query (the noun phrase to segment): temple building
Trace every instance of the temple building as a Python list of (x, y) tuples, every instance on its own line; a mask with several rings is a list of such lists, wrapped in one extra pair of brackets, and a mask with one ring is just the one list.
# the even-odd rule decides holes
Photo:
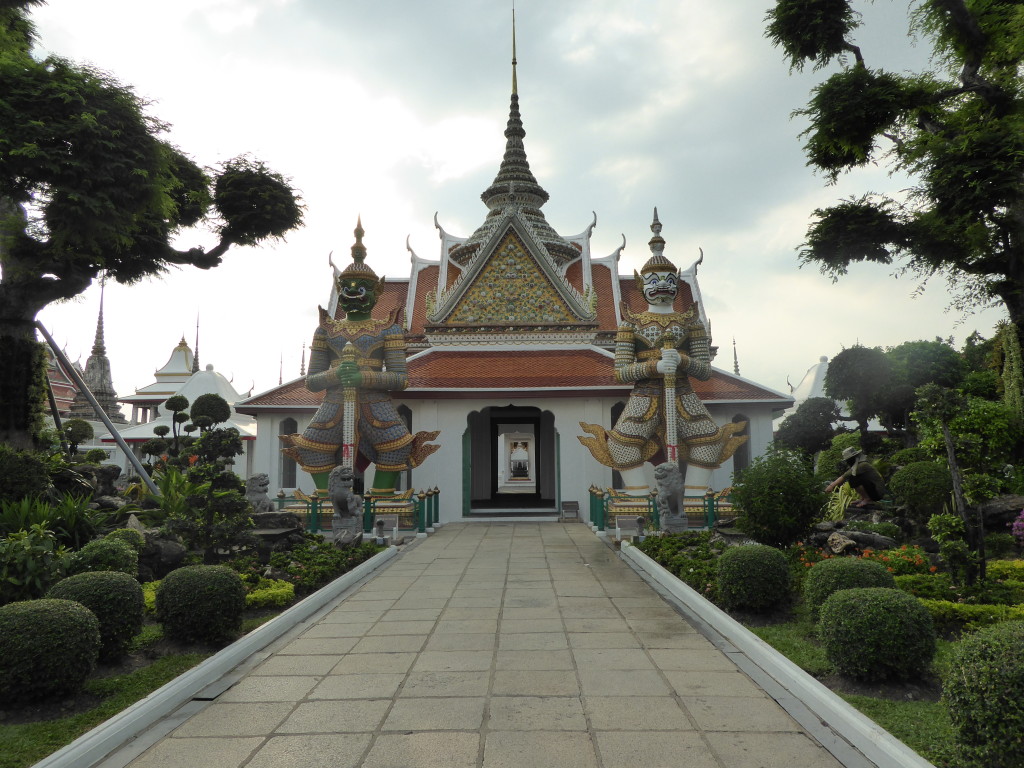
[[(624, 407), (631, 386), (615, 382), (613, 342), (624, 311), (643, 312), (647, 304), (632, 275), (619, 275), (620, 248), (605, 256), (591, 253), (591, 235), (596, 219), (572, 236), (555, 233), (541, 210), (549, 197), (531, 171), (523, 143), (524, 133), (514, 72), (504, 155), (492, 184), (480, 196), (488, 210), (481, 225), (466, 237), (447, 232), (435, 217), (441, 248), (437, 259), (422, 258), (411, 249), (411, 270), (407, 278), (388, 276), (372, 315), (383, 318), (396, 309), (403, 309), (408, 349), (408, 388), (392, 396), (411, 430), (440, 430), (440, 449), (419, 467), (406, 473), (404, 488), (441, 488), (441, 521), (496, 511), (555, 510), (562, 501), (576, 501), (585, 510), (591, 485), (618, 488), (617, 472), (598, 463), (579, 441), (582, 422), (612, 426)], [(313, 490), (312, 479), (280, 452), (279, 436), (303, 431), (321, 402), (323, 393), (310, 392), (299, 378), (237, 403), (236, 410), (254, 417), (258, 426), (252, 465), (270, 474), (272, 491)], [(709, 380), (691, 383), (717, 423), (746, 421), (749, 440), (711, 476), (715, 491), (731, 486), (733, 472), (764, 451), (772, 440), (772, 418), (792, 404), (794, 398), (715, 367)], [(710, 334), (697, 274), (702, 257), (682, 269), (675, 310), (683, 311), (694, 305)], [(343, 316), (333, 289), (325, 309), (338, 320)], [(679, 265), (681, 258), (670, 239), (666, 255)]]
[[(107, 417), (115, 424), (124, 424), (128, 421), (120, 409), (112, 380), (111, 365), (106, 353), (103, 314), (104, 279), (101, 279), (100, 305), (94, 342), (91, 352), (81, 373), (85, 383)], [(79, 418), (98, 423), (103, 428), (93, 406), (82, 392), (76, 389), (69, 413), (70, 418)]]
[[(245, 449), (244, 454), (235, 458), (233, 469), (244, 478), (262, 470), (252, 464), (253, 447), (256, 437), (256, 424), (254, 419), (235, 410), (234, 405), (243, 398), (230, 381), (209, 364), (202, 370), (198, 369), (193, 351), (182, 337), (163, 366), (154, 372), (154, 381), (119, 401), (132, 406), (132, 416), (130, 425), (118, 428), (120, 435), (142, 461), (148, 458), (138, 449), (143, 443), (157, 436), (154, 430), (162, 425), (172, 429), (173, 414), (162, 406), (173, 395), (182, 395), (191, 403), (203, 394), (217, 394), (231, 406), (231, 416), (227, 422), (218, 426), (238, 429)], [(112, 457), (129, 475), (132, 471), (126, 459), (117, 450)], [(111, 447), (114, 439), (105, 429), (100, 441)]]

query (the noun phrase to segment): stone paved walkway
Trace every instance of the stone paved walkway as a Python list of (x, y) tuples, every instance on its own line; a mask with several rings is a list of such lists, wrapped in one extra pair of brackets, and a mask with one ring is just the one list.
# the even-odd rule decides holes
[(450, 524), (406, 551), (354, 592), (277, 642), (275, 652), (210, 703), (193, 714), (129, 764), (134, 768), (288, 768), (351, 767), (620, 768), (839, 768), (841, 764), (664, 601), (584, 525), (545, 523)]

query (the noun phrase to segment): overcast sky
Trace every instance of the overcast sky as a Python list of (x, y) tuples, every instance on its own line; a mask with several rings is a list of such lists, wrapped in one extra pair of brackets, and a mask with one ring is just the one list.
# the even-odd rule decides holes
[[(200, 317), (200, 361), (233, 378), (237, 390), (257, 393), (277, 385), (282, 356), (285, 382), (298, 375), (303, 342), (309, 342), (332, 283), (326, 255), (347, 263), (356, 216), (362, 214), (369, 263), (380, 276), (408, 277), (407, 239), (420, 257), (438, 258), (434, 213), (448, 232), (468, 237), (487, 213), (478, 195), (491, 183), (502, 157), (511, 83), (511, 2), (495, 0), (54, 0), (34, 12), (43, 49), (108, 70), (150, 102), (150, 113), (171, 124), (168, 138), (201, 164), (211, 166), (247, 151), (291, 179), (307, 206), (305, 227), (274, 246), (230, 250), (221, 267), (207, 272), (188, 267), (132, 287), (107, 285), (105, 336), (116, 388), (122, 397), (149, 383), (182, 335), (192, 344)], [(670, 259), (685, 268), (705, 251), (699, 279), (722, 369), (732, 370), (732, 338), (736, 339), (741, 375), (783, 392), (819, 359), (856, 343), (886, 347), (910, 340), (954, 336), (958, 347), (975, 328), (987, 337), (1003, 312), (991, 310), (965, 319), (950, 311), (944, 282), (936, 281), (917, 299), (913, 279), (881, 266), (860, 265), (836, 285), (811, 267), (798, 269), (797, 253), (813, 210), (852, 195), (903, 189), (909, 181), (888, 176), (884, 167), (861, 170), (831, 186), (805, 166), (799, 135), (805, 125), (790, 115), (828, 72), (790, 73), (781, 55), (763, 36), (767, 0), (517, 0), (518, 90), (531, 168), (552, 199), (542, 210), (562, 235), (576, 235), (597, 215), (593, 255), (608, 255), (627, 238), (620, 269), (628, 274), (647, 260), (652, 208), (657, 205)], [(907, 43), (906, 2), (863, 4), (866, 24), (859, 36), (867, 61), (897, 72), (927, 61), (927, 51)], [(96, 285), (75, 302), (48, 307), (40, 317), (72, 359), (89, 357), (100, 296)], [(211, 244), (209, 233), (187, 233), (178, 245)]]

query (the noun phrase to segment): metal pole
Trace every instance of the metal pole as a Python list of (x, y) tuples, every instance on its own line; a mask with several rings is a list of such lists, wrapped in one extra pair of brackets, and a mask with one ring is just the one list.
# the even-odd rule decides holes
[(148, 473), (120, 435), (116, 428), (97, 401), (77, 371), (56, 344), (54, 340), (38, 320), (34, 324), (43, 336), (60, 362), (92, 406), (97, 415), (107, 428), (134, 468), (143, 480), (153, 495), (160, 497), (159, 490)]
[(47, 376), (47, 396), (54, 424), (57, 431), (62, 451), (66, 456), (70, 457), (70, 452), (63, 429), (60, 416), (51, 385)]

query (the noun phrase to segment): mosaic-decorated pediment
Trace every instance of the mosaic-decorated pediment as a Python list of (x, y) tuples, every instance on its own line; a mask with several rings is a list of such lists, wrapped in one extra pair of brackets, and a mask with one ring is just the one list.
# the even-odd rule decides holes
[(579, 323), (580, 319), (518, 236), (510, 228), (443, 322), (455, 324), (480, 325), (533, 324)]

